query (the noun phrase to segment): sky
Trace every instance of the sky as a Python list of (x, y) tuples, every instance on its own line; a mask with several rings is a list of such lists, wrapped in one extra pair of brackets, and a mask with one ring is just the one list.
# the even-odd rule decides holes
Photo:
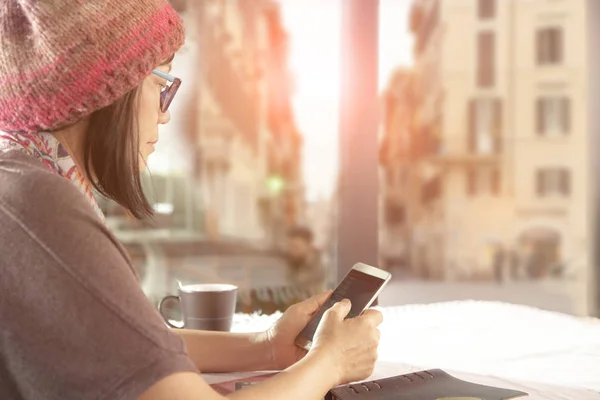
[[(290, 65), (294, 75), (296, 91), (293, 100), (296, 121), (305, 138), (303, 168), (307, 198), (311, 201), (330, 196), (335, 186), (338, 169), (338, 119), (341, 23), (341, 5), (343, 0), (279, 0), (282, 6), (283, 19), (291, 41)], [(412, 39), (408, 30), (408, 14), (412, 0), (380, 0), (379, 24), (379, 88), (384, 88), (391, 73), (396, 67), (412, 65)]]

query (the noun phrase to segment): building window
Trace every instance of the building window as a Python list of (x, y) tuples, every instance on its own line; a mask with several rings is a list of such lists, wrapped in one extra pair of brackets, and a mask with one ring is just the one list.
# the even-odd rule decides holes
[(537, 31), (536, 45), (537, 49), (536, 53), (537, 55), (537, 61), (538, 65), (548, 65), (561, 63), (563, 59), (563, 33), (561, 28), (544, 28)]
[(478, 49), (477, 82), (477, 86), (486, 88), (494, 86), (495, 82), (495, 36), (493, 32), (485, 31), (478, 34), (477, 43)]
[(483, 20), (488, 19), (492, 19), (495, 17), (496, 9), (496, 0), (478, 0), (478, 15), (479, 19)]
[(568, 197), (571, 192), (571, 180), (570, 171), (565, 168), (545, 168), (537, 171), (536, 180), (536, 190), (538, 197)]
[(468, 112), (469, 126), (469, 152), (477, 154), (497, 154), (501, 152), (502, 112), (502, 101), (499, 99), (477, 99), (471, 101)]
[(550, 136), (558, 136), (567, 134), (570, 130), (571, 117), (570, 112), (570, 99), (566, 97), (539, 97), (536, 102), (536, 131), (539, 135)]

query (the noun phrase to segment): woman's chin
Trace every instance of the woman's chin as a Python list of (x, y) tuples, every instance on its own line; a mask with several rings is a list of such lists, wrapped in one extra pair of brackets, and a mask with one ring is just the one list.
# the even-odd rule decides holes
[(144, 154), (145, 155), (140, 155), (139, 160), (139, 172), (142, 173), (147, 170), (148, 164), (148, 159), (149, 153), (148, 155)]

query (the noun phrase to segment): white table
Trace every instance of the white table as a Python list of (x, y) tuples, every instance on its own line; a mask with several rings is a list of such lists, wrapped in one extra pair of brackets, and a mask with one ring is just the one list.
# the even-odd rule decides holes
[[(447, 370), (445, 371), (456, 377), (470, 382), (493, 386), (519, 390), (526, 392), (529, 396), (522, 399), (539, 400), (600, 400), (600, 393), (585, 389), (569, 388), (538, 383), (530, 383), (494, 377), (469, 374)], [(383, 362), (379, 362), (374, 373), (369, 379), (380, 379), (397, 375), (418, 371), (423, 369), (418, 367), (401, 364)], [(250, 372), (246, 373), (214, 374), (203, 374), (204, 379), (210, 384), (251, 377), (263, 373), (255, 373)]]
[[(519, 389), (531, 394), (530, 399), (560, 399), (587, 400), (600, 399), (600, 320), (579, 318), (523, 306), (492, 302), (461, 301), (426, 305), (416, 305), (381, 308), (385, 318), (381, 328), (380, 360), (373, 379), (401, 374), (423, 369), (441, 368), (459, 378), (483, 384)], [(258, 331), (268, 328), (280, 315), (264, 316), (236, 315), (233, 330), (240, 332)], [(242, 375), (208, 375), (206, 380), (229, 380)]]

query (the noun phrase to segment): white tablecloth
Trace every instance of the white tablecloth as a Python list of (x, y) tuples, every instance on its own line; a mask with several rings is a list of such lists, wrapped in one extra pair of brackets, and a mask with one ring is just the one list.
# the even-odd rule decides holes
[[(575, 317), (528, 307), (494, 302), (462, 301), (424, 305), (416, 305), (382, 308), (384, 322), (381, 327), (380, 362), (376, 376), (388, 376), (421, 369), (441, 368), (460, 377), (470, 376), (465, 374), (476, 374), (478, 382), (513, 382), (512, 387), (525, 389), (529, 392), (539, 392), (542, 399), (560, 398), (587, 399), (600, 398), (600, 378), (600, 321), (596, 319)], [(236, 315), (233, 331), (244, 332), (266, 329), (278, 318), (278, 314), (270, 316), (260, 316)], [(556, 388), (549, 388), (544, 385), (585, 389), (572, 397), (569, 393), (557, 398)], [(519, 382), (532, 382), (537, 388)]]

